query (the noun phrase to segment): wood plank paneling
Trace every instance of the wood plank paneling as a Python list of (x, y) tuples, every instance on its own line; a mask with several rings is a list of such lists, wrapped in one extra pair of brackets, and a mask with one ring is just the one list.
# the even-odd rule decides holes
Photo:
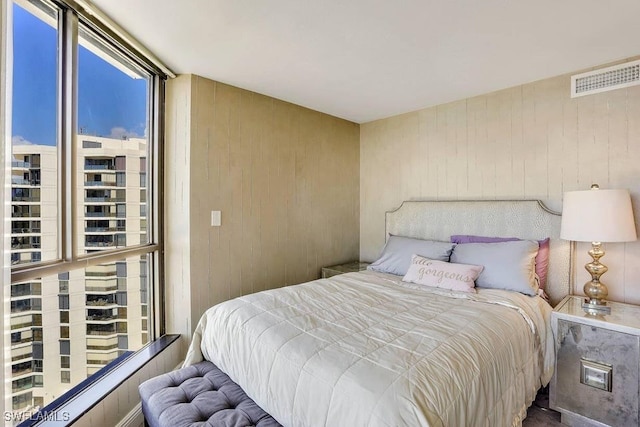
[[(396, 208), (404, 199), (474, 199), (531, 198), (544, 200), (552, 208), (560, 210), (563, 192), (588, 188), (595, 181), (603, 188), (627, 188), (631, 191), (637, 227), (640, 222), (640, 86), (571, 99), (569, 95), (570, 75), (565, 75), (361, 125), (360, 138), (360, 210), (361, 214), (360, 259), (368, 262), (376, 258), (384, 243), (384, 212)], [(640, 241), (626, 244), (608, 244), (604, 263), (611, 268), (604, 278), (610, 289), (611, 300), (640, 303)], [(576, 280), (579, 290), (589, 277), (580, 266), (589, 261), (587, 244), (578, 244)]]
[[(240, 295), (316, 279), (322, 267), (359, 258), (359, 125), (272, 98), (195, 76), (182, 76), (168, 82), (167, 101), (167, 179), (174, 183), (167, 185), (167, 309), (169, 318), (168, 330), (182, 334), (188, 339), (202, 313), (214, 304)], [(210, 227), (210, 213), (213, 209), (222, 211), (222, 227)], [(182, 305), (175, 307), (174, 298), (179, 298)]]

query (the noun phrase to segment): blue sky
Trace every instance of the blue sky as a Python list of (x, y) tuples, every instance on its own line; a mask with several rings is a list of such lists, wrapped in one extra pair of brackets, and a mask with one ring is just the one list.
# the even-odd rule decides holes
[[(12, 134), (14, 139), (28, 143), (48, 145), (56, 145), (56, 79), (57, 31), (14, 3), (13, 16), (14, 24)], [(119, 137), (124, 134), (131, 136), (141, 136), (145, 135), (146, 119), (147, 83), (145, 79), (133, 79), (86, 49), (80, 46), (78, 54), (79, 67), (78, 78), (78, 127), (88, 134)]]

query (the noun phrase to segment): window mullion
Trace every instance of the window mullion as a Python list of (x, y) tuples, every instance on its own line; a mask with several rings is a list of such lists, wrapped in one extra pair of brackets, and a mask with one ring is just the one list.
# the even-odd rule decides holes
[(60, 89), (59, 104), (59, 130), (60, 152), (59, 160), (60, 180), (59, 191), (60, 201), (60, 249), (63, 260), (70, 261), (76, 258), (77, 222), (75, 218), (76, 195), (77, 181), (76, 166), (74, 160), (76, 156), (76, 145), (74, 139), (77, 127), (77, 65), (78, 19), (76, 14), (67, 8), (61, 15), (61, 22), (59, 58), (59, 85)]
[(149, 104), (151, 108), (150, 120), (151, 138), (151, 150), (149, 150), (148, 179), (150, 209), (149, 234), (155, 243), (161, 247), (152, 257), (153, 290), (149, 303), (154, 309), (155, 313), (150, 332), (156, 338), (165, 333), (164, 292), (164, 265), (160, 258), (164, 256), (163, 228), (164, 224), (163, 205), (164, 207), (163, 192), (158, 190), (164, 179), (161, 166), (164, 161), (163, 113), (164, 99), (164, 79), (156, 75), (151, 80), (151, 86)]

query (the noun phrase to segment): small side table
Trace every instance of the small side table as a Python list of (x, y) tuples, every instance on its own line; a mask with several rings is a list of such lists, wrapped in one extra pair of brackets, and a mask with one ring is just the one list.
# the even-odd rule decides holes
[(347, 263), (338, 265), (323, 267), (322, 270), (322, 278), (328, 278), (337, 275), (347, 273), (360, 271), (365, 270), (370, 263), (355, 261)]
[(555, 370), (550, 387), (550, 408), (562, 413), (562, 423), (571, 426), (640, 426), (639, 414), (640, 410), (639, 393), (640, 387), (640, 306), (608, 301), (612, 314), (589, 315), (585, 313), (581, 306), (583, 297), (567, 296), (552, 312), (552, 322), (556, 343), (556, 361)]

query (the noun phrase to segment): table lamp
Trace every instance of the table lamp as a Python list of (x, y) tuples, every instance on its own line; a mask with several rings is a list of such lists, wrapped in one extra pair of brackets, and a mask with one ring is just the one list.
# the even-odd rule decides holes
[(624, 242), (635, 241), (637, 238), (629, 190), (618, 189), (604, 190), (593, 184), (590, 190), (565, 192), (564, 196), (560, 238), (580, 242), (591, 242), (592, 246), (588, 253), (592, 257), (592, 261), (586, 264), (585, 268), (591, 275), (591, 280), (584, 284), (584, 292), (587, 297), (582, 306), (588, 313), (610, 313), (610, 308), (606, 304), (605, 300), (608, 294), (607, 286), (600, 282), (600, 277), (609, 269), (599, 261), (606, 254), (602, 248), (602, 242)]

